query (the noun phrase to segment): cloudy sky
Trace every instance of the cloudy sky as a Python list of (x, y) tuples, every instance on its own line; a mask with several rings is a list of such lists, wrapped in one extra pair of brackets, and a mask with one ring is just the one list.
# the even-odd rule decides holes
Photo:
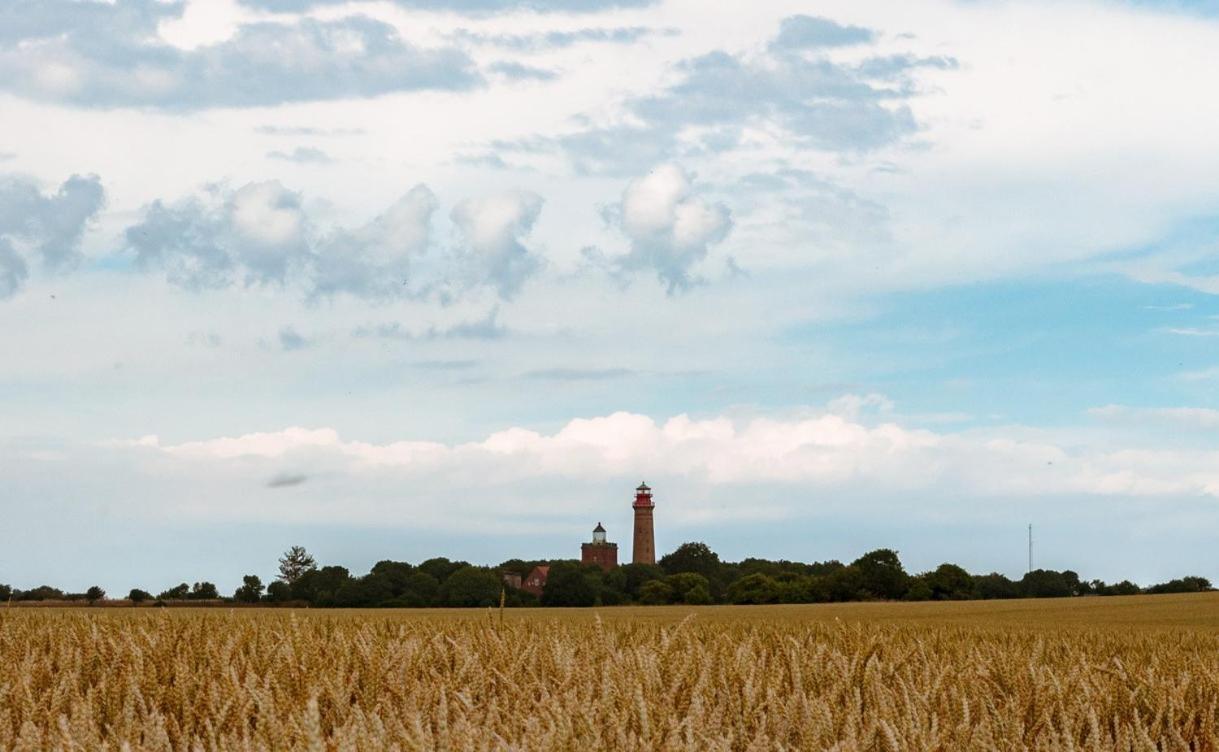
[(873, 547), (896, 547), (913, 572), (946, 561), (1018, 577), (1026, 567), (1025, 525), (1034, 524), (1037, 565), (1144, 583), (1190, 573), (1219, 575), (1219, 97), (1219, 3), (1061, 0), (717, 3), (691, 0), (0, 0), (0, 583), (156, 589), (207, 578), (230, 590), (247, 571), (271, 576), (278, 553), (293, 543), (361, 572), (380, 559), (573, 557), (598, 520), (629, 556), (630, 490), (643, 478), (656, 489), (658, 550), (701, 539), (728, 558), (850, 559)]

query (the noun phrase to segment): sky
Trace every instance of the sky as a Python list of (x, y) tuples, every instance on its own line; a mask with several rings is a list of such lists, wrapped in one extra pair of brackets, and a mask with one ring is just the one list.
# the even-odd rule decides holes
[(851, 560), (871, 548), (896, 548), (912, 573), (949, 561), (1018, 578), (1027, 568), (1027, 525), (1033, 525), (1035, 566), (1146, 584), (1188, 574), (1219, 577), (1219, 97), (1219, 3), (1207, 2), (921, 0), (728, 3), (674, 0), (0, 0), (0, 531), (0, 583), (127, 592), (207, 579), (230, 591), (246, 572), (272, 578), (280, 552), (296, 543), (359, 574), (379, 560), (573, 558), (599, 521), (628, 557), (632, 490), (643, 479), (655, 490), (657, 551), (703, 540), (725, 559)]

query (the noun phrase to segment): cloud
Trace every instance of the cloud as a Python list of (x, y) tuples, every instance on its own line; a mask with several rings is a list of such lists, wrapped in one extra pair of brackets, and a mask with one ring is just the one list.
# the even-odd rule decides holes
[(692, 284), (691, 269), (705, 258), (710, 246), (724, 239), (732, 226), (730, 212), (723, 204), (711, 204), (693, 193), (692, 177), (676, 164), (666, 164), (631, 182), (624, 192), (621, 202), (607, 210), (606, 220), (624, 233), (630, 242), (630, 253), (608, 259), (612, 265), (626, 273), (645, 269), (654, 270), (670, 294), (686, 289)]
[[(391, 0), (403, 8), (474, 14), (485, 14), (524, 11), (543, 13), (590, 13), (619, 8), (633, 8), (644, 7), (654, 4), (657, 0)], [(349, 0), (243, 0), (244, 4), (257, 8), (279, 12), (300, 12), (314, 7), (344, 3)]]
[[(111, 452), (128, 453), (160, 476), (230, 478), (240, 488), (247, 477), (264, 478), (288, 464), (306, 465), (335, 479), (335, 485), (317, 489), (317, 500), (296, 509), (211, 501), (205, 512), (212, 518), (286, 515), (320, 525), (341, 515), (347, 524), (367, 520), (453, 528), (475, 518), (485, 522), (535, 513), (539, 487), (549, 489), (561, 499), (579, 498), (582, 490), (647, 478), (655, 487), (686, 490), (666, 497), (666, 513), (689, 520), (718, 511), (704, 503), (707, 498), (740, 498), (747, 493), (767, 500), (761, 516), (791, 517), (811, 514), (824, 505), (810, 502), (844, 493), (871, 498), (874, 510), (883, 498), (905, 510), (910, 499), (965, 495), (984, 505), (1000, 499), (1219, 497), (1219, 453), (1214, 451), (1100, 447), (1016, 429), (981, 432), (939, 432), (888, 422), (865, 421), (823, 411), (785, 417), (675, 416), (662, 421), (628, 412), (572, 420), (550, 434), (521, 427), (506, 428), (465, 444), (414, 439), (375, 443), (344, 438), (331, 428), (299, 428), (169, 444), (151, 437), (108, 444)], [(412, 487), (410, 498), (382, 492), (385, 487), (402, 488)], [(732, 507), (745, 518), (752, 518), (752, 503)], [(444, 514), (427, 512), (438, 499), (446, 500)], [(212, 491), (209, 500), (226, 498)]]
[(524, 282), (541, 268), (541, 260), (524, 246), (522, 237), (529, 233), (541, 210), (543, 201), (539, 195), (526, 191), (514, 191), (463, 201), (454, 207), (450, 217), (464, 240), (460, 255), (469, 284), (493, 286), (506, 299), (513, 297), (520, 289)]
[(772, 50), (791, 50), (861, 44), (873, 41), (876, 35), (872, 30), (855, 26), (845, 26), (829, 19), (804, 15), (799, 15), (786, 18), (781, 21), (779, 33), (770, 44)]
[(327, 164), (333, 161), (330, 156), (320, 149), (309, 147), (297, 147), (290, 152), (276, 151), (267, 152), (268, 158), (302, 164)]
[(0, 36), (0, 89), (23, 97), (94, 107), (153, 107), (181, 110), (221, 107), (269, 106), (289, 102), (370, 97), (393, 92), (424, 90), (465, 90), (482, 82), (470, 58), (457, 48), (420, 48), (401, 38), (392, 26), (366, 17), (354, 16), (328, 21), (302, 18), (293, 23), (259, 22), (240, 26), (228, 40), (187, 50), (172, 46), (157, 37), (157, 22), (181, 14), (181, 4), (165, 5), (145, 0), (122, 0), (110, 4), (90, 2), (54, 2), (55, 11), (27, 8), (36, 18)]
[(27, 265), (24, 259), (12, 246), (6, 238), (0, 237), (0, 300), (13, 296), (24, 284), (29, 274)]
[(357, 338), (376, 338), (407, 341), (449, 339), (497, 340), (507, 336), (509, 330), (497, 322), (499, 306), (492, 308), (483, 318), (470, 321), (462, 321), (446, 326), (432, 325), (419, 332), (414, 332), (399, 322), (391, 322), (374, 325), (364, 325), (353, 330), (352, 335)]
[(439, 203), (429, 188), (420, 184), (415, 186), (385, 211), (364, 226), (351, 230), (337, 230), (317, 244), (313, 290), (314, 296), (327, 297), (342, 293), (368, 298), (419, 297), (427, 294), (437, 282), (423, 281), (416, 284), (412, 274), (414, 261), (427, 252), (431, 243), (431, 219)]
[(303, 484), (308, 480), (308, 476), (303, 474), (295, 473), (280, 473), (269, 479), (265, 485), (269, 488), (280, 488), (296, 486)]
[(330, 137), (363, 135), (367, 132), (363, 129), (343, 128), (320, 128), (301, 126), (288, 126), (264, 125), (255, 128), (255, 132), (262, 135), (308, 136), (317, 137)]
[(86, 228), (105, 204), (105, 192), (98, 177), (73, 175), (52, 194), (44, 194), (35, 182), (23, 177), (9, 175), (0, 177), (0, 299), (13, 296), (28, 279), (30, 263), (35, 258), (46, 271), (59, 272), (74, 268), (81, 260), (80, 243)]
[(554, 80), (559, 75), (554, 71), (526, 65), (513, 61), (500, 61), (489, 66), (489, 70), (511, 80), (522, 80), (545, 81)]
[(141, 220), (124, 232), (139, 269), (162, 271), (169, 282), (192, 290), (217, 289), (235, 286), (300, 286), (311, 300), (344, 295), (373, 300), (441, 298), (448, 300), (474, 288), (490, 287), (508, 299), (542, 266), (540, 259), (522, 244), (541, 210), (542, 198), (526, 191), (508, 192), (457, 203), (451, 214), (461, 242), (444, 246), (433, 240), (432, 219), (439, 202), (428, 187), (418, 184), (380, 214), (361, 227), (320, 229), (304, 209), (301, 196), (275, 181), (247, 184), (235, 190), (213, 185), (201, 194), (172, 203), (157, 201), (145, 207)]
[(292, 326), (285, 326), (278, 332), (278, 340), (282, 350), (290, 352), (305, 349), (311, 345), (312, 341), (300, 334)]
[(559, 30), (527, 34), (485, 34), (462, 29), (453, 34), (456, 39), (472, 43), (499, 47), (528, 52), (570, 47), (578, 44), (591, 43), (632, 44), (649, 35), (658, 34), (672, 35), (678, 32), (672, 29), (660, 30), (639, 26), (634, 27), (590, 28), (563, 31)]
[(719, 152), (733, 148), (741, 141), (747, 128), (772, 134), (768, 137), (794, 148), (834, 152), (863, 153), (896, 143), (918, 130), (907, 100), (918, 92), (913, 78), (918, 69), (954, 67), (955, 60), (898, 55), (866, 58), (859, 62), (838, 61), (825, 55), (824, 48), (871, 41), (875, 34), (867, 29), (840, 25), (828, 19), (797, 16), (785, 19), (764, 52), (750, 55), (717, 51), (683, 61), (675, 67), (676, 81), (657, 93), (632, 97), (623, 102), (624, 116), (612, 122), (553, 137), (537, 137), (497, 143), (497, 148), (528, 153), (560, 152), (567, 157), (578, 172), (619, 174), (639, 170), (647, 165), (707, 150)]
[(162, 269), (170, 282), (192, 290), (224, 288), (235, 285), (255, 285), (284, 284), (290, 272), (306, 264), (310, 256), (306, 232), (306, 221), (299, 194), (289, 191), (276, 181), (248, 184), (233, 192), (214, 187), (201, 197), (192, 197), (173, 204), (157, 201), (145, 208), (142, 221), (125, 231), (127, 246), (136, 253), (136, 264), (143, 269)]

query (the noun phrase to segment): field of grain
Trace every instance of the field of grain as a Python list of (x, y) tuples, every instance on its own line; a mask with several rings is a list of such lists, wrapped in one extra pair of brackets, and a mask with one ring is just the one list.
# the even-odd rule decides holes
[(1219, 593), (1201, 595), (971, 603), (567, 610), (469, 611), (380, 611), (0, 609), (0, 750), (87, 749), (216, 750), (364, 749), (763, 750), (787, 749), (890, 750), (1219, 750)]

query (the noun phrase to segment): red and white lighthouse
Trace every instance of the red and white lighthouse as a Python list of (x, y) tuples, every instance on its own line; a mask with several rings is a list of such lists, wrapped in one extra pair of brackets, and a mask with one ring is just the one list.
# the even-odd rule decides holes
[(644, 482), (637, 487), (633, 505), (634, 515), (634, 529), (632, 563), (656, 564), (654, 536), (653, 515), (654, 505), (650, 488)]

